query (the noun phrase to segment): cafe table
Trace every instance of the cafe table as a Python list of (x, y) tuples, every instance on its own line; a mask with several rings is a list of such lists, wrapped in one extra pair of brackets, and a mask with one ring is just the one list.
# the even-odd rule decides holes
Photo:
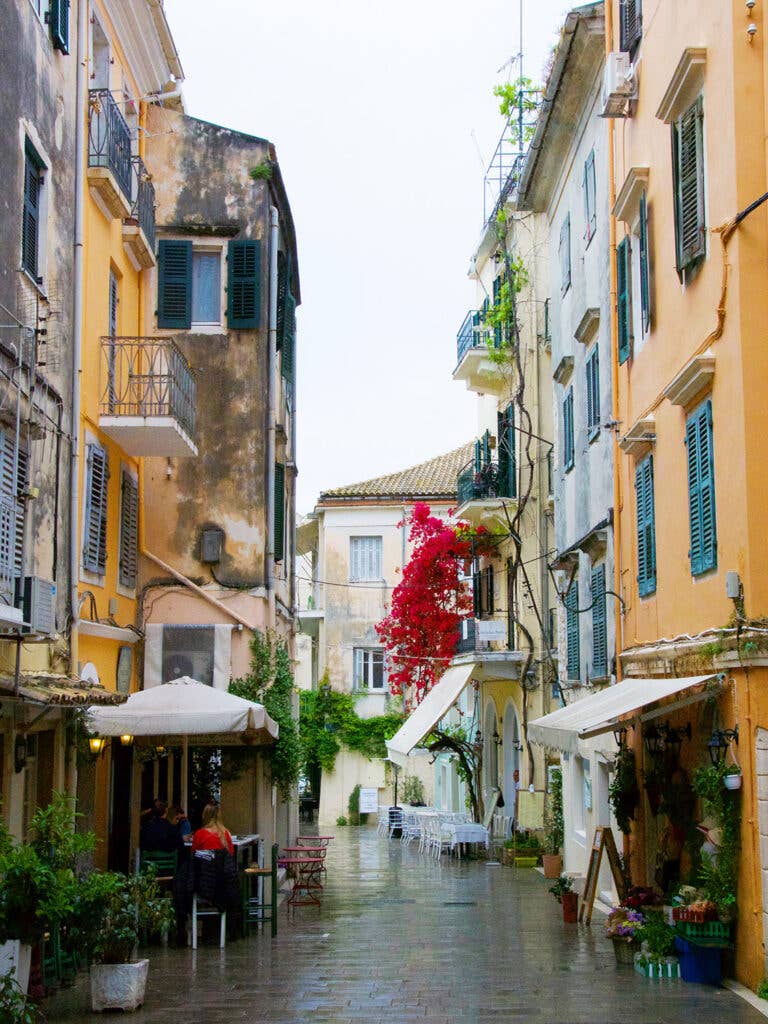
[(293, 907), (301, 905), (321, 905), (319, 894), (323, 888), (321, 879), (324, 861), (322, 857), (307, 855), (315, 852), (306, 847), (284, 847), (278, 859), (278, 865), (292, 869), (294, 885), (286, 902), (286, 907)]

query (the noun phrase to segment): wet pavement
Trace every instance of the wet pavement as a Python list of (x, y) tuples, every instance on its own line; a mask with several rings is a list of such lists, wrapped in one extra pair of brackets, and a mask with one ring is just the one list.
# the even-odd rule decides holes
[[(611, 943), (603, 936), (602, 917), (596, 913), (591, 927), (563, 924), (560, 908), (547, 893), (548, 884), (538, 872), (442, 858), (439, 864), (410, 847), (379, 837), (373, 829), (340, 828), (328, 854), (328, 881), (321, 909), (301, 906), (291, 916), (281, 907), (278, 938), (271, 940), (268, 929), (222, 949), (204, 944), (197, 951), (153, 948), (145, 1007), (128, 1018), (133, 1024), (231, 1024), (237, 1020), (278, 1024), (431, 1024), (525, 1022), (529, 1024), (720, 1024), (763, 1024), (766, 1018), (730, 991), (679, 982), (646, 981), (630, 968), (616, 966)], [(75, 987), (55, 995), (43, 1005), (48, 1022), (101, 1022), (114, 1016), (90, 1014), (87, 975)]]

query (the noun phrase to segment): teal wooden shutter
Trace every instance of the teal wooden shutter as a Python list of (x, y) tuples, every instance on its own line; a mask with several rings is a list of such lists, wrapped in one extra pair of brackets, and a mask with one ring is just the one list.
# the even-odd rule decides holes
[(704, 202), (703, 103), (701, 97), (672, 125), (673, 172), (675, 195), (676, 260), (679, 273), (698, 260), (704, 257), (706, 252), (706, 231)]
[(256, 240), (230, 240), (228, 248), (228, 304), (227, 311), (228, 327), (235, 329), (254, 329), (259, 327), (260, 319), (260, 297), (261, 255), (260, 242)]
[(689, 498), (690, 546), (689, 555), (692, 575), (697, 575), (717, 567), (716, 519), (712, 430), (712, 415), (711, 400), (708, 400), (688, 417), (686, 428)]
[(563, 467), (566, 471), (574, 466), (574, 434), (573, 411), (573, 388), (570, 387), (565, 397), (563, 404)]
[(274, 516), (274, 543), (275, 553), (274, 557), (276, 562), (284, 560), (285, 550), (285, 468), (283, 464), (275, 463), (275, 469)]
[(476, 439), (474, 450), (474, 465), (475, 473), (478, 474), (481, 472), (483, 463), (482, 462), (482, 442)]
[(578, 580), (574, 579), (564, 600), (566, 611), (567, 666), (567, 679), (580, 679), (580, 646), (578, 600)]
[(486, 430), (482, 438), (482, 464), (484, 468), (489, 465), (491, 461), (490, 432)]
[(138, 486), (136, 481), (130, 473), (123, 470), (121, 484), (121, 503), (119, 557), (119, 579), (122, 586), (131, 589), (136, 588), (138, 561), (138, 518), (139, 514), (138, 495)]
[(474, 618), (482, 618), (483, 614), (483, 608), (482, 575), (480, 571), (475, 571), (472, 576), (473, 596), (473, 614)]
[(623, 364), (631, 356), (631, 304), (630, 299), (631, 277), (631, 254), (629, 237), (625, 237), (616, 247), (617, 293), (618, 345), (619, 363)]
[(597, 677), (606, 676), (608, 672), (607, 659), (606, 585), (605, 566), (600, 565), (592, 570), (591, 579), (592, 614), (592, 649), (593, 675)]
[(290, 292), (288, 292), (285, 309), (285, 326), (281, 354), (281, 373), (286, 381), (293, 382), (294, 376), (296, 327), (295, 322), (295, 300)]
[(41, 164), (37, 155), (29, 143), (25, 147), (25, 171), (22, 222), (22, 266), (39, 284), (38, 272), (39, 212), (40, 194), (42, 186)]
[(50, 32), (54, 47), (59, 50), (65, 55), (69, 53), (69, 0), (50, 0), (48, 19)]
[(89, 444), (87, 448), (87, 466), (83, 560), (83, 566), (85, 570), (101, 575), (105, 572), (107, 556), (107, 516), (109, 468), (107, 451), (98, 444)]
[(286, 306), (290, 292), (289, 285), (289, 266), (287, 256), (282, 252), (278, 252), (277, 259), (277, 313), (276, 336), (276, 347), (278, 351), (282, 350), (285, 338), (286, 322)]
[(561, 294), (564, 294), (570, 286), (571, 282), (571, 272), (570, 215), (567, 215), (561, 227), (559, 243), (559, 260), (561, 271)]
[(635, 479), (638, 559), (638, 588), (640, 596), (646, 596), (656, 591), (655, 511), (653, 459), (650, 454), (636, 466)]
[(516, 484), (517, 480), (514, 420), (514, 408), (511, 403), (503, 412), (498, 413), (498, 472), (500, 495), (507, 497), (515, 497), (517, 491)]
[(160, 240), (158, 252), (158, 304), (157, 319), (159, 328), (185, 330), (191, 328), (192, 290), (192, 242), (183, 240)]
[(650, 327), (651, 314), (650, 291), (650, 280), (648, 234), (647, 199), (645, 192), (640, 198), (639, 215), (639, 258), (642, 332), (647, 332)]
[(591, 440), (592, 432), (599, 429), (600, 421), (599, 369), (599, 349), (596, 343), (588, 357), (586, 363), (587, 418), (587, 423)]

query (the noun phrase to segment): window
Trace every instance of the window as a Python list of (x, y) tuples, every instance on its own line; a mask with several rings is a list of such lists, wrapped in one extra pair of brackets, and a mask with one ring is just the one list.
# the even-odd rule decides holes
[(221, 251), (204, 251), (192, 250), (192, 303), (191, 318), (193, 324), (208, 325), (219, 325), (221, 321)]
[(475, 619), (493, 615), (494, 611), (494, 574), (492, 565), (473, 573), (473, 612)]
[(260, 317), (260, 289), (261, 249), (259, 240), (231, 240), (228, 245), (228, 303), (227, 318), (229, 327), (235, 329), (253, 329), (259, 327)]
[(515, 497), (517, 493), (517, 486), (514, 413), (514, 406), (510, 403), (503, 412), (497, 413), (498, 437), (498, 488), (500, 496)]
[(380, 649), (353, 648), (354, 672), (353, 686), (356, 691), (365, 689), (381, 691), (385, 691), (384, 652)]
[(617, 245), (616, 252), (617, 286), (618, 351), (620, 364), (626, 362), (631, 353), (631, 256), (630, 239), (626, 237)]
[(608, 675), (607, 654), (606, 586), (605, 564), (593, 568), (591, 576), (592, 624), (592, 671), (594, 677), (604, 677)]
[(275, 550), (274, 557), (276, 562), (282, 561), (285, 555), (285, 464), (275, 463), (274, 495), (274, 546)]
[(573, 579), (564, 600), (566, 611), (567, 665), (567, 679), (577, 681), (580, 677), (580, 646), (578, 600), (578, 579)]
[(25, 162), (22, 225), (22, 267), (38, 285), (43, 282), (40, 275), (41, 235), (41, 202), (44, 179), (44, 164), (28, 140), (25, 145)]
[(354, 582), (367, 581), (379, 581), (383, 580), (382, 559), (382, 552), (383, 540), (381, 536), (359, 536), (350, 538), (350, 580)]
[(691, 268), (706, 255), (706, 228), (704, 204), (703, 103), (700, 98), (672, 124), (672, 145), (675, 210), (676, 258), (677, 271), (682, 275), (684, 271)]
[(586, 362), (587, 421), (590, 442), (600, 435), (600, 390), (599, 367), (599, 349), (596, 343), (588, 356)]
[(620, 0), (619, 10), (620, 20), (620, 51), (629, 52), (633, 58), (642, 37), (642, 0)]
[(50, 0), (48, 18), (50, 32), (54, 47), (66, 55), (69, 51), (69, 0)]
[(120, 585), (132, 590), (136, 587), (137, 576), (138, 520), (139, 511), (138, 504), (138, 484), (133, 475), (124, 469), (122, 473), (121, 486), (120, 533), (119, 546), (119, 579)]
[(162, 641), (162, 682), (165, 683), (181, 677), (186, 676), (206, 685), (213, 686), (214, 678), (215, 626), (182, 625), (163, 626)]
[(653, 459), (651, 454), (636, 465), (635, 481), (638, 560), (638, 587), (640, 596), (646, 596), (656, 591), (655, 513), (654, 494)]
[(87, 467), (83, 538), (83, 569), (101, 575), (105, 574), (107, 555), (107, 512), (109, 469), (107, 451), (97, 443), (87, 444)]
[(574, 433), (573, 410), (573, 387), (571, 386), (567, 392), (563, 404), (563, 467), (566, 472), (574, 466)]
[(594, 150), (592, 150), (587, 158), (584, 167), (584, 181), (583, 185), (585, 206), (585, 239), (588, 246), (596, 230), (596, 179)]
[(570, 219), (570, 215), (567, 215), (561, 227), (559, 245), (559, 261), (561, 273), (561, 294), (565, 294), (570, 286), (571, 282)]
[(698, 575), (717, 567), (717, 554), (714, 466), (713, 456), (712, 401), (708, 399), (688, 417), (686, 427), (689, 498), (690, 548), (689, 554), (692, 575)]

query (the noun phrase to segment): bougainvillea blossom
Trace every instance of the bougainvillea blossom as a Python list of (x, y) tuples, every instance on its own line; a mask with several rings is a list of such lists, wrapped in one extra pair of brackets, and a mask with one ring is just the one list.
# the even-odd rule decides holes
[(482, 528), (475, 530), (465, 522), (452, 524), (432, 515), (427, 504), (418, 502), (401, 526), (410, 526), (409, 539), (414, 546), (412, 556), (403, 569), (401, 581), (393, 590), (389, 613), (375, 628), (387, 652), (390, 692), (403, 696), (406, 711), (420, 703), (446, 670), (456, 649), (461, 621), (472, 613), (472, 594), (461, 578), (478, 546), (488, 535)]

